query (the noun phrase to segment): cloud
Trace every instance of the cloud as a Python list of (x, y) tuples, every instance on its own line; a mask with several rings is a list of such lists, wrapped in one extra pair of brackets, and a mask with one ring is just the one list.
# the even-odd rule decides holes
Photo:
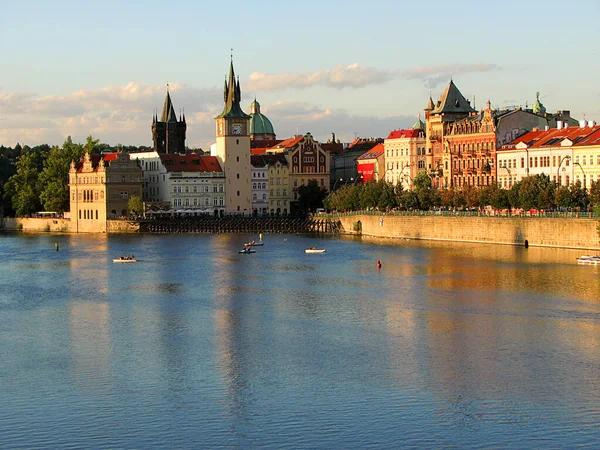
[(330, 138), (332, 133), (343, 142), (351, 142), (356, 136), (363, 137), (378, 137), (385, 138), (392, 129), (405, 128), (412, 126), (416, 120), (416, 116), (401, 115), (385, 117), (378, 117), (353, 114), (343, 109), (331, 109), (303, 102), (286, 102), (280, 101), (270, 106), (261, 108), (261, 112), (268, 116), (273, 124), (277, 137), (283, 139), (298, 134), (303, 134), (310, 132), (318, 141), (325, 142)]
[(398, 72), (399, 77), (406, 79), (413, 79), (422, 80), (426, 88), (434, 88), (442, 83), (446, 83), (452, 77), (456, 75), (461, 74), (496, 71), (500, 67), (494, 64), (482, 63), (475, 63), (471, 64), (446, 64), (430, 66), (422, 66)]
[(423, 66), (405, 70), (386, 71), (371, 67), (367, 67), (355, 62), (347, 66), (339, 65), (333, 68), (311, 73), (294, 73), (288, 72), (277, 74), (269, 74), (261, 72), (255, 72), (250, 75), (250, 80), (246, 83), (244, 88), (253, 91), (274, 91), (289, 88), (302, 89), (317, 86), (322, 86), (339, 89), (348, 88), (361, 88), (371, 85), (383, 84), (395, 79), (422, 80), (426, 88), (434, 88), (438, 85), (446, 82), (454, 75), (479, 72), (487, 72), (499, 69), (497, 65), (484, 63), (462, 64), (446, 64), (431, 66)]
[(245, 89), (262, 91), (271, 90), (278, 90), (288, 88), (306, 88), (319, 85), (340, 89), (348, 87), (355, 88), (359, 88), (375, 84), (381, 84), (390, 81), (395, 77), (393, 73), (370, 67), (366, 67), (358, 63), (354, 63), (347, 66), (339, 65), (333, 68), (311, 73), (294, 73), (268, 74), (260, 72), (255, 72), (250, 75), (250, 81), (245, 85)]
[[(152, 145), (151, 127), (154, 110), (161, 114), (166, 92), (165, 86), (132, 82), (124, 85), (104, 87), (99, 89), (81, 90), (65, 95), (40, 96), (33, 93), (0, 93), (0, 145), (12, 146), (18, 143), (32, 145), (46, 143), (60, 145), (70, 134), (75, 142), (83, 142), (89, 134), (110, 144)], [(212, 118), (218, 114), (222, 101), (221, 93), (216, 89), (198, 89), (182, 83), (174, 83), (169, 86), (170, 94), (177, 113), (185, 111), (189, 129), (188, 136), (199, 142), (199, 137), (194, 135), (200, 128), (189, 125), (206, 122), (205, 130), (214, 133), (214, 122)]]

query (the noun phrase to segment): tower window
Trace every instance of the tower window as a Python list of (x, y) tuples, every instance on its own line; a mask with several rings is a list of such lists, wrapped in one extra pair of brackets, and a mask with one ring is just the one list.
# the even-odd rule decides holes
[(239, 198), (240, 194), (240, 191), (237, 191), (237, 195)]
[[(239, 162), (239, 156), (236, 158), (237, 162)], [(238, 176), (238, 178), (239, 178), (239, 177)]]
[(236, 139), (236, 145), (239, 145), (239, 139)]

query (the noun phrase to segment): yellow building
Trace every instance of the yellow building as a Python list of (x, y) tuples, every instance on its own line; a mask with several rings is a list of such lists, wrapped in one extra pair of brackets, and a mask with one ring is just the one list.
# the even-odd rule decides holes
[(72, 162), (69, 170), (70, 212), (72, 224), (72, 230), (76, 232), (107, 232), (107, 220), (129, 217), (128, 203), (130, 198), (135, 195), (142, 199), (142, 171), (137, 161), (130, 159), (129, 153), (125, 152), (102, 155), (90, 155), (86, 153), (85, 157), (78, 163)]

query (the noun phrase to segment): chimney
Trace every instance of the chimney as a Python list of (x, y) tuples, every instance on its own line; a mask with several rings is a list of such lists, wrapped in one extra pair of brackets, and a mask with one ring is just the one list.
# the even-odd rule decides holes
[(589, 127), (595, 127), (596, 125), (595, 121), (589, 121), (588, 124)]
[(556, 123), (556, 128), (560, 130), (561, 128), (562, 130), (563, 124), (562, 120), (557, 120)]
[(569, 123), (568, 121), (564, 121), (563, 124), (563, 128), (565, 128), (565, 129), (569, 127)]
[(547, 124), (544, 129), (545, 131), (549, 131), (549, 127)]
[(585, 128), (587, 124), (586, 120), (580, 120), (579, 122), (580, 128)]

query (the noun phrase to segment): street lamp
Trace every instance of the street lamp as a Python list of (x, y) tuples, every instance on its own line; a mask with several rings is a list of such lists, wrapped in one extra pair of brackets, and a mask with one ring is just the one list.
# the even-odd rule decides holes
[(573, 164), (579, 166), (580, 170), (581, 169), (583, 176), (583, 185), (585, 191), (586, 189), (586, 177), (585, 172), (580, 163), (578, 162), (573, 162)]
[(557, 169), (557, 180), (559, 185), (562, 185), (562, 182), (560, 174), (560, 169), (563, 161), (566, 160), (571, 160), (571, 156), (569, 155), (565, 156), (560, 160), (560, 161), (559, 165)]
[(334, 184), (333, 191), (337, 190), (336, 189), (337, 183), (340, 181), (344, 181), (342, 180), (344, 179), (340, 178), (336, 180)]

